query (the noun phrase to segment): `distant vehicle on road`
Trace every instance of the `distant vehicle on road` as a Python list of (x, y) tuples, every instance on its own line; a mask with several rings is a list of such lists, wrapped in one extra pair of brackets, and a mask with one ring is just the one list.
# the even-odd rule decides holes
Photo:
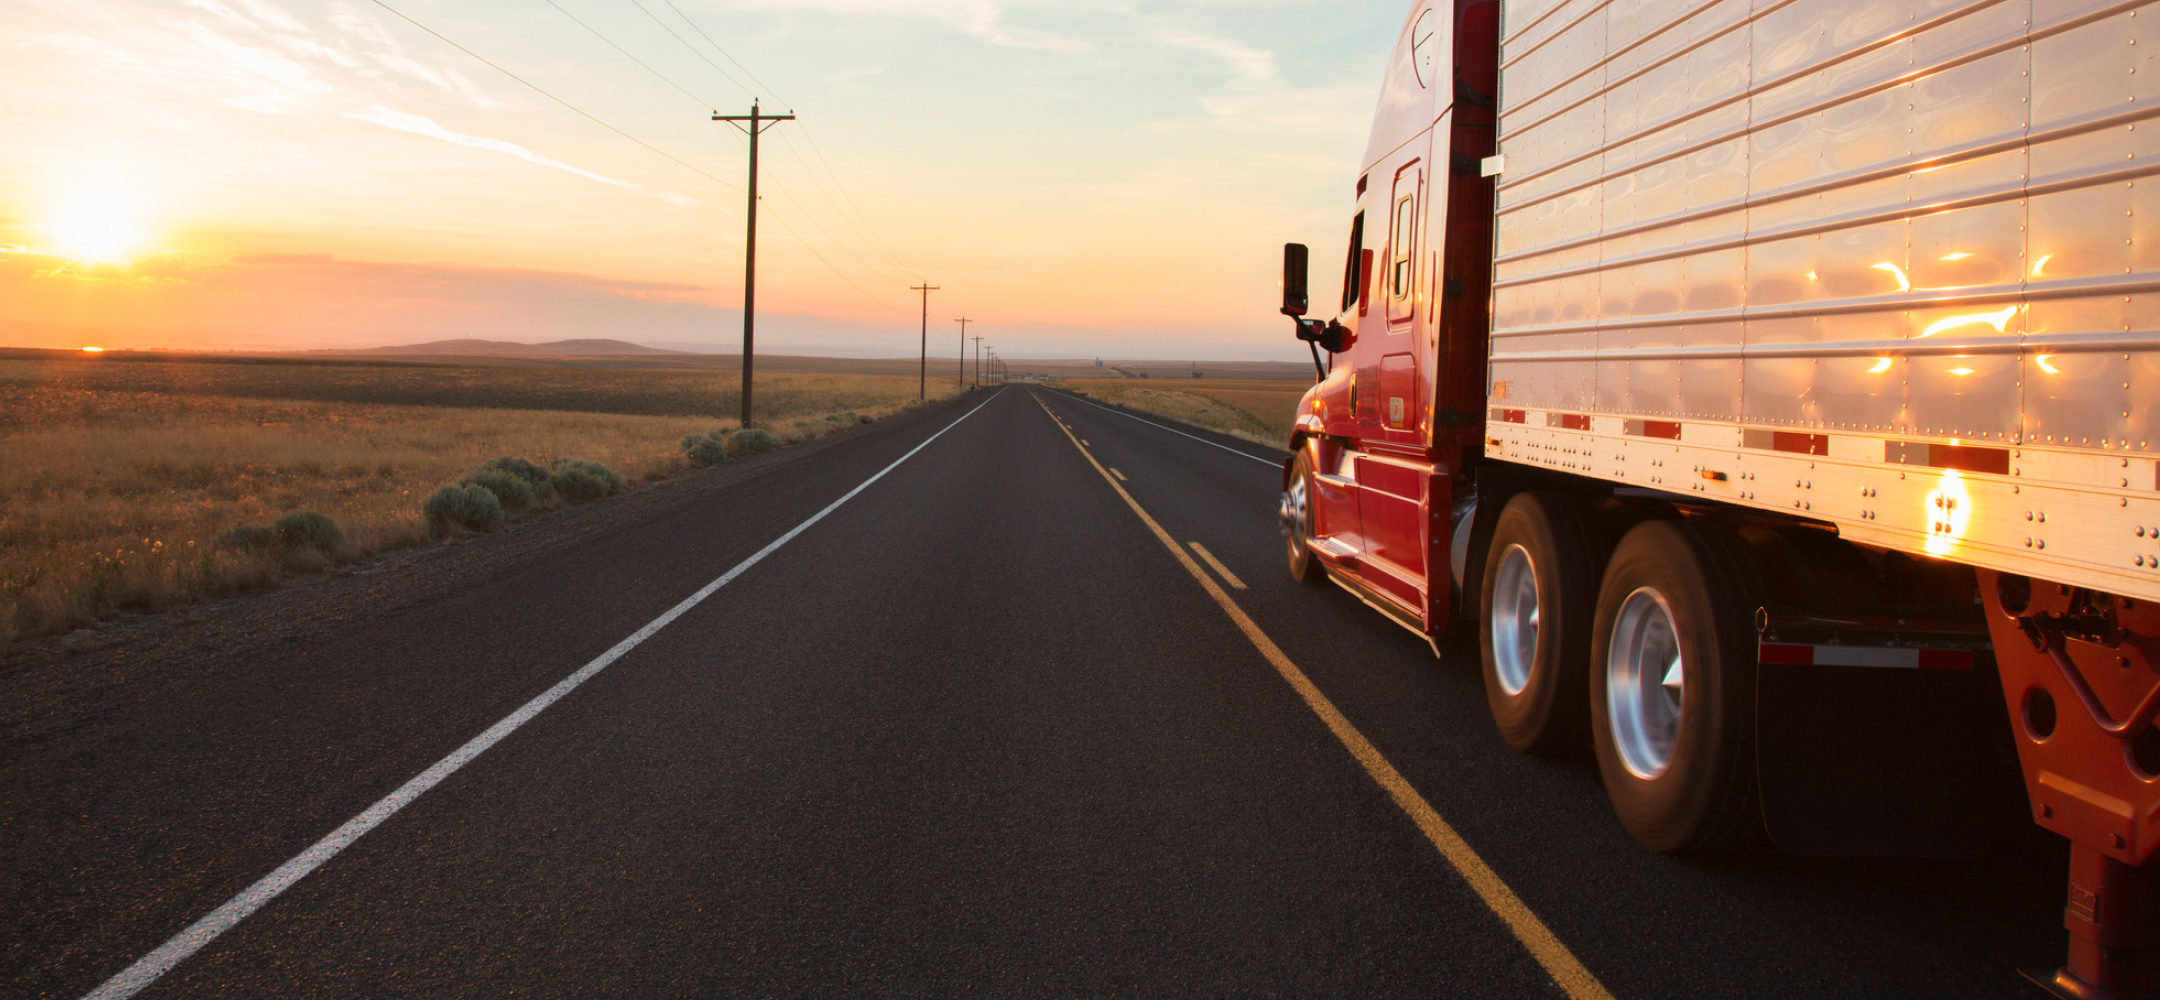
[(1717, 850), (1761, 838), (1800, 854), (1932, 855), (1983, 851), (1991, 775), (2022, 772), (2031, 816), (2072, 841), (2069, 959), (2050, 986), (2064, 997), (2131, 997), (2160, 984), (2160, 710), (2160, 351), (2160, 84), (2147, 3), (1847, 2), (1608, 4), (1590, 0), (1419, 0), (1395, 44), (1360, 174), (1338, 311), (1310, 319), (1306, 247), (1286, 247), (1282, 302), (1323, 375), (1301, 404), (1284, 472), (1282, 516), (1294, 576), (1339, 584), (1402, 625), (1434, 640), (1457, 618), (1477, 629), (1491, 714), (1508, 743), (1537, 754), (1592, 748), (1618, 818), (1644, 844), (1665, 851)]

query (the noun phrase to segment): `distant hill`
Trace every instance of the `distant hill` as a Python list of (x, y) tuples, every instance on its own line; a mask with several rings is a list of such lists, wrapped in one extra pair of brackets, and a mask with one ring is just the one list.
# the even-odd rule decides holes
[(683, 356), (688, 352), (657, 349), (615, 339), (576, 339), (537, 344), (473, 339), (456, 339), (409, 345), (313, 352), (326, 354), (360, 355), (490, 357), (585, 357), (608, 356)]

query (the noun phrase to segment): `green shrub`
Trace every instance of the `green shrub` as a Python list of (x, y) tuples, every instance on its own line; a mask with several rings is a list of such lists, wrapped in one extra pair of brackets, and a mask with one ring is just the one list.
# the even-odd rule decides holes
[(550, 476), (549, 470), (538, 464), (522, 458), (505, 456), (494, 459), (479, 467), (475, 474), (490, 472), (504, 473), (516, 477), (528, 485), (536, 488), (546, 483)]
[(859, 414), (856, 419), (858, 424), (869, 424), (877, 420), (874, 416), (867, 414)]
[(535, 488), (519, 475), (497, 469), (491, 464), (465, 477), (461, 485), (483, 489), (494, 495), (505, 512), (511, 514), (524, 512), (538, 505), (542, 499)]
[(345, 537), (331, 518), (313, 511), (295, 511), (281, 516), (274, 524), (275, 537), (283, 547), (293, 550), (311, 550), (324, 553), (333, 552), (342, 545)]
[(760, 428), (745, 428), (728, 437), (728, 450), (732, 455), (741, 456), (754, 455), (775, 450), (782, 446), (782, 440), (770, 431)]
[(693, 462), (700, 465), (711, 465), (723, 463), (727, 459), (726, 441), (723, 431), (716, 430), (706, 433), (688, 435), (682, 439), (681, 446), (687, 457)]
[(271, 526), (243, 523), (220, 534), (213, 543), (217, 549), (232, 551), (265, 551), (274, 547), (279, 541), (279, 532)]
[(574, 501), (586, 501), (600, 499), (620, 488), (622, 480), (604, 464), (587, 460), (567, 459), (558, 462), (549, 483), (557, 494)]
[(477, 486), (447, 485), (434, 492), (422, 503), (422, 512), (429, 525), (438, 533), (459, 529), (479, 531), (491, 530), (501, 524), (503, 517), (502, 503), (494, 494)]

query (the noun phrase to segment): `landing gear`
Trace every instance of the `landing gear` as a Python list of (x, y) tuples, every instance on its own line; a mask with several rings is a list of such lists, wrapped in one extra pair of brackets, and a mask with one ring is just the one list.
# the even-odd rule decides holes
[(2071, 944), (2065, 966), (2041, 985), (2070, 1000), (2149, 1000), (2160, 996), (2160, 729), (2153, 724), (2160, 696), (2160, 606), (2139, 600), (1984, 569), (1979, 582), (2035, 822), (2072, 840), (2065, 920)]

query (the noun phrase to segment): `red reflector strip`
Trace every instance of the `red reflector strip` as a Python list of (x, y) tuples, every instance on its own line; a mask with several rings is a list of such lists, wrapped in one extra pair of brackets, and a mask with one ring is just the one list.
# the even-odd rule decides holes
[(1589, 415), (1580, 414), (1564, 414), (1559, 416), (1559, 425), (1565, 429), (1586, 431), (1590, 429), (1591, 421)]
[(1919, 668), (1925, 670), (1969, 670), (1974, 667), (1974, 654), (1968, 650), (1924, 650), (1919, 651)]
[(1813, 665), (1814, 645), (1777, 644), (1764, 642), (1760, 644), (1759, 661), (1765, 663), (1800, 665)]
[(2009, 453), (2006, 449), (1934, 444), (1929, 446), (1928, 463), (1931, 467), (2001, 475), (2007, 475), (2009, 471)]
[(1647, 420), (1642, 422), (1641, 436), (1671, 440), (1679, 440), (1681, 436), (1681, 424), (1676, 421), (1653, 421)]
[(1774, 450), (1818, 456), (1826, 456), (1829, 437), (1825, 435), (1820, 435), (1778, 431), (1772, 434), (1772, 446)]
[(2002, 448), (1921, 443), (1917, 442), (1889, 441), (1885, 443), (1885, 461), (1893, 464), (1924, 465), (1934, 468), (2001, 475), (2007, 475), (2010, 470), (2010, 452)]
[(1502, 409), (1500, 418), (1505, 422), (1520, 424), (1526, 423), (1526, 414), (1524, 410), (1518, 409)]
[(1973, 652), (1966, 650), (1920, 649), (1899, 647), (1798, 644), (1761, 642), (1759, 646), (1759, 661), (1766, 664), (1936, 670), (1968, 670), (1973, 668)]

